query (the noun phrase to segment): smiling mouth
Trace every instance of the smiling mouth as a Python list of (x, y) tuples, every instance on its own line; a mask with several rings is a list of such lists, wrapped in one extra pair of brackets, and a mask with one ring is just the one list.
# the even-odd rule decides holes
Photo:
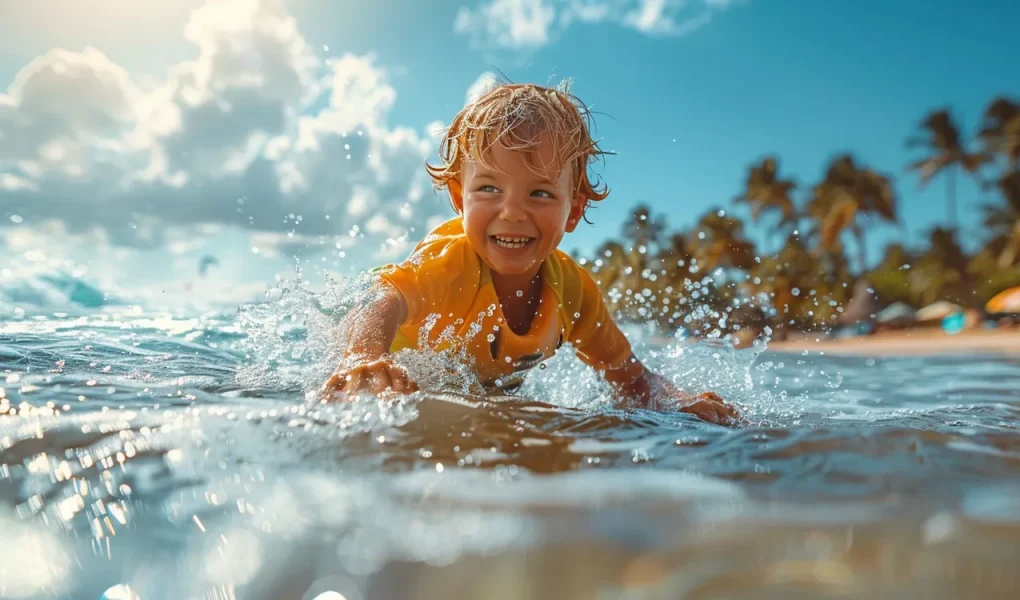
[(507, 249), (521, 249), (533, 242), (535, 238), (524, 236), (510, 236), (494, 235), (489, 238), (498, 246)]

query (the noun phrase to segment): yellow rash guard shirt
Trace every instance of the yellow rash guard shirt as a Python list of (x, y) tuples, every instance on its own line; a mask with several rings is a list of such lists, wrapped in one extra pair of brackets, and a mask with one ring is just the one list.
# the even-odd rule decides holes
[(420, 242), (406, 261), (381, 267), (376, 273), (404, 297), (408, 310), (407, 319), (399, 328), (390, 350), (430, 348), (436, 350), (466, 348), (466, 354), (474, 360), (476, 372), (485, 385), (511, 391), (519, 387), (527, 371), (552, 356), (563, 342), (571, 343), (583, 361), (599, 371), (614, 370), (630, 366), (631, 346), (609, 315), (600, 291), (588, 273), (563, 252), (556, 249), (541, 265), (542, 289), (536, 313), (527, 333), (519, 336), (507, 325), (491, 279), (491, 270), (472, 249), (459, 217), (440, 225)]

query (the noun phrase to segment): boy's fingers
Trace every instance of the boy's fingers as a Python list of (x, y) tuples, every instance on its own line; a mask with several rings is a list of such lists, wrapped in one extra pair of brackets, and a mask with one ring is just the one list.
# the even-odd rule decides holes
[(732, 408), (727, 405), (720, 403), (716, 403), (714, 407), (717, 419), (717, 422), (722, 423), (726, 422), (735, 417), (735, 413)]
[(393, 383), (393, 390), (400, 392), (408, 392), (415, 391), (411, 388), (413, 384), (406, 370), (398, 366), (391, 367), (390, 373)]
[(732, 425), (745, 424), (747, 423), (742, 417), (739, 411), (732, 407), (727, 406), (727, 409), (723, 416), (723, 423)]
[(334, 401), (338, 399), (336, 395), (341, 393), (350, 395), (362, 390), (367, 390), (378, 396), (387, 392), (410, 393), (418, 390), (417, 384), (411, 380), (407, 372), (401, 367), (383, 359), (367, 363), (363, 363), (343, 372), (338, 371), (331, 376), (322, 387), (321, 395), (325, 401)]
[(405, 392), (408, 393), (414, 392), (418, 390), (418, 386), (416, 382), (412, 379), (410, 375), (406, 370), (402, 368), (401, 373), (403, 379)]
[(412, 379), (407, 370), (400, 366), (396, 365), (391, 365), (389, 372), (392, 383), (393, 391), (403, 394), (409, 394), (419, 390), (417, 383)]
[(407, 381), (406, 375), (403, 372), (399, 367), (391, 367), (389, 371), (390, 378), (393, 391), (398, 392), (404, 392), (406, 387)]
[(378, 394), (392, 388), (392, 381), (389, 370), (386, 365), (377, 365), (371, 372), (372, 392)]
[(336, 373), (323, 385), (320, 391), (320, 394), (325, 401), (332, 401), (335, 399), (335, 395), (342, 391), (343, 375), (339, 373)]
[(702, 404), (713, 421), (717, 423), (734, 423), (740, 421), (740, 415), (736, 408), (726, 403), (721, 396), (714, 392), (707, 391), (698, 395), (698, 401), (694, 404)]
[(732, 409), (728, 406), (719, 402), (715, 402), (704, 398), (700, 398), (688, 406), (688, 410), (703, 420), (718, 424), (724, 423), (732, 418), (731, 413)]
[(363, 386), (364, 376), (364, 370), (360, 368), (357, 368), (347, 373), (342, 384), (341, 391), (352, 393), (358, 391)]

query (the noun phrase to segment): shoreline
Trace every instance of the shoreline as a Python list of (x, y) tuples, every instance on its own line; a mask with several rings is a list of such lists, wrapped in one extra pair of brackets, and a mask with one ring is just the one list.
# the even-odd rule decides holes
[(973, 353), (1001, 355), (1020, 358), (1020, 328), (1011, 327), (1003, 329), (982, 329), (966, 330), (956, 334), (948, 334), (937, 328), (922, 328), (881, 332), (865, 336), (837, 339), (818, 338), (805, 335), (781, 341), (770, 342), (767, 347), (768, 351), (788, 352), (807, 351), (838, 355), (871, 356), (916, 356)]

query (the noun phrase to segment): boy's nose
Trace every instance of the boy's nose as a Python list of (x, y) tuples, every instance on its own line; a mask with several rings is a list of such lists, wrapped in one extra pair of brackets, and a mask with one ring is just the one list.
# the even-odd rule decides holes
[(518, 221), (525, 220), (527, 216), (525, 208), (525, 200), (516, 194), (508, 194), (505, 198), (500, 211), (500, 217), (506, 221)]

